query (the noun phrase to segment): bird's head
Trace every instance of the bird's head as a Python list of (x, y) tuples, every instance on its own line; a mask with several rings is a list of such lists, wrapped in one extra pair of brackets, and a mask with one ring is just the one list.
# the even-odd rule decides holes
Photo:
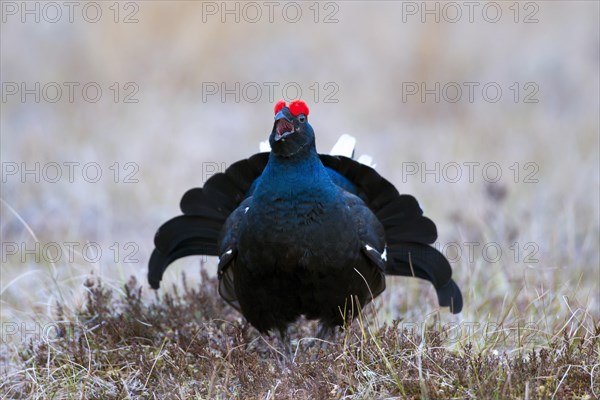
[(307, 104), (300, 100), (293, 101), (287, 106), (284, 100), (277, 102), (274, 109), (275, 115), (275, 122), (269, 140), (272, 151), (276, 154), (285, 157), (291, 157), (295, 155), (315, 149), (315, 141), (314, 132), (308, 121), (309, 110)]

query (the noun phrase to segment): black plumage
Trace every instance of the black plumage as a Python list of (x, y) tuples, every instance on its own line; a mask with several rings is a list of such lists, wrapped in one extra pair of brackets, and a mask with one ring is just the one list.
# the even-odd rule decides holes
[(163, 224), (155, 235), (155, 248), (149, 263), (148, 281), (153, 288), (158, 288), (166, 267), (177, 258), (199, 254), (219, 256), (219, 292), (226, 301), (243, 314), (261, 333), (276, 329), (284, 333), (288, 325), (302, 315), (309, 319), (319, 319), (323, 332), (328, 332), (355, 316), (357, 310), (385, 290), (385, 275), (415, 276), (430, 281), (437, 291), (439, 303), (457, 314), (462, 308), (462, 294), (451, 277), (453, 271), (445, 257), (430, 245), (438, 238), (435, 224), (425, 216), (414, 197), (399, 193), (396, 188), (373, 169), (346, 157), (317, 154), (313, 131), (307, 120), (308, 110), (303, 102), (296, 101), (287, 106), (278, 103), (274, 126), (270, 136), (271, 152), (258, 154), (233, 164), (224, 172), (212, 176), (202, 188), (193, 188), (183, 195), (180, 206), (183, 214)]

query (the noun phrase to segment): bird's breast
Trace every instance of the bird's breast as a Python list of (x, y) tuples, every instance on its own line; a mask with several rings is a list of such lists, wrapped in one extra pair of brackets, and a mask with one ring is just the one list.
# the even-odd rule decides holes
[(245, 250), (245, 254), (240, 254), (250, 268), (254, 265), (261, 265), (261, 268), (282, 268), (291, 269), (299, 267), (306, 268), (318, 268), (323, 265), (335, 264), (337, 259), (351, 251), (349, 244), (352, 239), (344, 236), (353, 235), (351, 219), (342, 204), (323, 200), (323, 196), (311, 196), (306, 193), (298, 193), (294, 196), (273, 196), (267, 204), (251, 206), (246, 213), (244, 222), (240, 225), (239, 247)]

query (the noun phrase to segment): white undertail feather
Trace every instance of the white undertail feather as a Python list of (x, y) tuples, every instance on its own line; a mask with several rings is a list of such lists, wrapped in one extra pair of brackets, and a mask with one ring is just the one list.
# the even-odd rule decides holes
[[(339, 155), (351, 158), (353, 158), (355, 145), (356, 145), (356, 140), (353, 136), (346, 134), (342, 134), (331, 150), (329, 154), (332, 155)], [(361, 164), (375, 168), (376, 164), (374, 164), (371, 156), (367, 155), (362, 155), (356, 160)], [(270, 152), (271, 150), (270, 145), (268, 140), (259, 142), (259, 152)]]
[(353, 157), (354, 150), (356, 142), (355, 138), (347, 134), (343, 134), (334, 145), (329, 154), (332, 155), (339, 155), (351, 158)]
[[(338, 140), (330, 152), (330, 155), (340, 155), (355, 159), (354, 155), (354, 151), (356, 140), (353, 136), (347, 134), (343, 134)], [(362, 164), (370, 167), (375, 168), (372, 157), (368, 155), (362, 155), (356, 160)]]
[(369, 155), (364, 154), (359, 157), (357, 161), (362, 164), (368, 166), (372, 168), (375, 168), (376, 166), (377, 165), (373, 163), (373, 158)]
[(268, 140), (264, 140), (266, 141), (261, 141), (259, 144), (259, 151), (262, 152), (270, 152), (271, 150), (270, 145)]

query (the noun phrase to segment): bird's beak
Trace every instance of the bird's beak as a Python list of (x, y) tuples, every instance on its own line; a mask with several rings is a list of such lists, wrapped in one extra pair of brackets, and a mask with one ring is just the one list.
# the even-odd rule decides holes
[(280, 119), (285, 119), (289, 121), (289, 120), (283, 111), (283, 109), (282, 108), (275, 116), (274, 118), (276, 122), (277, 121)]
[(291, 122), (282, 110), (275, 115), (275, 130), (276, 132), (274, 138), (275, 141), (284, 140), (285, 137), (290, 135), (295, 132), (293, 124)]

